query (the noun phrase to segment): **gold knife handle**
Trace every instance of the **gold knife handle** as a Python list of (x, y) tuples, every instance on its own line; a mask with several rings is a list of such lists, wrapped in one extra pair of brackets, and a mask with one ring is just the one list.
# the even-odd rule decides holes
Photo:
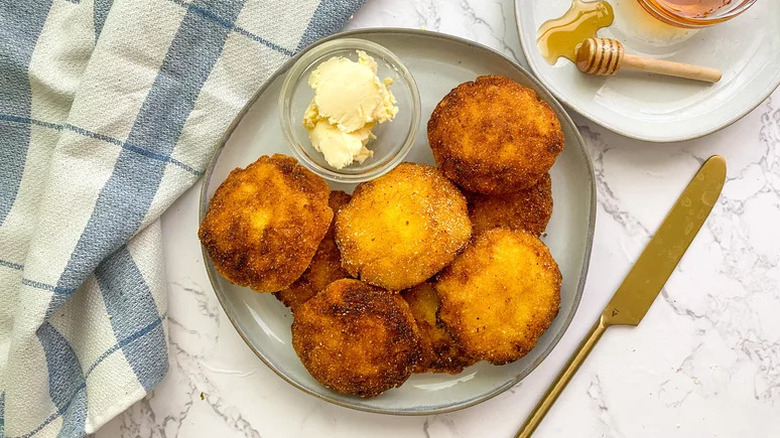
[(575, 353), (574, 353), (548, 390), (538, 403), (526, 421), (514, 437), (516, 438), (529, 438), (541, 422), (560, 394), (569, 382), (603, 334), (608, 326), (604, 321), (604, 317), (600, 317), (583, 340)]

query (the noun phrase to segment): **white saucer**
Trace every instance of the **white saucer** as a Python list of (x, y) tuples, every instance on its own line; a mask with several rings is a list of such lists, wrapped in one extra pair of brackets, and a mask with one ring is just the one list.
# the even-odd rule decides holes
[[(615, 21), (610, 27), (599, 30), (598, 36), (618, 39), (624, 43), (627, 53), (720, 68), (724, 76), (718, 84), (709, 84), (624, 70), (611, 77), (589, 76), (579, 72), (571, 62), (562, 58), (554, 65), (550, 65), (542, 58), (536, 45), (537, 30), (544, 21), (561, 16), (571, 6), (571, 0), (516, 0), (515, 7), (521, 45), (529, 65), (540, 81), (563, 103), (596, 123), (624, 136), (655, 142), (681, 141), (706, 135), (731, 124), (749, 112), (767, 98), (780, 82), (780, 1), (759, 1), (745, 13), (727, 22), (703, 29), (689, 31), (658, 24), (639, 7), (635, 0), (609, 0), (615, 11)], [(657, 37), (647, 23), (651, 23), (664, 32), (664, 37)]]

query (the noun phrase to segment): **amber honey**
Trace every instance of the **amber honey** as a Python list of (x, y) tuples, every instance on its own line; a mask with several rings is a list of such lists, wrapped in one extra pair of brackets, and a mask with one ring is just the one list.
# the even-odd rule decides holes
[(575, 62), (577, 49), (585, 39), (596, 37), (597, 30), (611, 25), (614, 20), (614, 13), (611, 5), (605, 1), (597, 1), (587, 2), (580, 0), (574, 0), (570, 8), (560, 17), (546, 21), (540, 27), (537, 33), (537, 45), (543, 58), (550, 64), (555, 64), (559, 57), (563, 57)]

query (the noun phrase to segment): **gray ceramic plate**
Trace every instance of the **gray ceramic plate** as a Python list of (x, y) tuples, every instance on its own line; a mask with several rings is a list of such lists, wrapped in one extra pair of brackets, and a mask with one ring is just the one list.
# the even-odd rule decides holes
[[(345, 33), (333, 37), (349, 36), (367, 39), (383, 45), (400, 57), (416, 79), (421, 96), (423, 118), (415, 145), (406, 160), (434, 164), (426, 138), (426, 121), (434, 107), (454, 86), (484, 74), (505, 75), (537, 91), (554, 109), (561, 121), (565, 135), (565, 148), (552, 169), (554, 211), (545, 240), (560, 267), (563, 277), (561, 309), (551, 327), (541, 338), (536, 348), (519, 361), (501, 367), (479, 363), (454, 376), (443, 374), (414, 375), (402, 386), (371, 399), (347, 396), (329, 391), (312, 378), (301, 364), (291, 345), (291, 313), (272, 296), (230, 284), (218, 274), (204, 252), (204, 258), (210, 279), (220, 302), (234, 326), (258, 357), (281, 377), (299, 389), (335, 404), (360, 410), (390, 414), (417, 415), (447, 412), (474, 405), (497, 395), (516, 384), (533, 370), (552, 350), (568, 326), (579, 304), (589, 260), (594, 226), (595, 194), (593, 171), (583, 141), (570, 118), (550, 94), (527, 72), (516, 63), (485, 47), (458, 38), (424, 31), (408, 30), (373, 29)], [(283, 78), (293, 59), (264, 85), (233, 124), (207, 172), (201, 195), (201, 219), (215, 190), (233, 168), (246, 166), (262, 155), (288, 152), (278, 118), (277, 101)], [(351, 191), (353, 186), (331, 186)]]

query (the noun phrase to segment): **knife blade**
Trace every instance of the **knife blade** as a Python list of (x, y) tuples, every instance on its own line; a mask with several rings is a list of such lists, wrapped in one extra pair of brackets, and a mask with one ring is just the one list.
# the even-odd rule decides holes
[(725, 160), (719, 156), (713, 156), (707, 160), (678, 199), (617, 290), (603, 312), (602, 317), (605, 325), (638, 325), (671, 275), (689, 246), (705, 221), (718, 198), (725, 181), (726, 173)]
[(726, 178), (726, 163), (722, 157), (715, 155), (707, 160), (682, 193), (605, 308), (601, 315), (516, 435), (521, 438), (529, 438), (608, 327), (615, 325), (637, 326), (649, 309), (708, 216), (718, 199)]

